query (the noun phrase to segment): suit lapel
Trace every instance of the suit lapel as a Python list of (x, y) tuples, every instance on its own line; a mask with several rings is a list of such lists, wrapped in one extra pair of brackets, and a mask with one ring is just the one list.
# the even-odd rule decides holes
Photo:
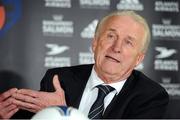
[[(91, 73), (92, 67), (94, 65), (85, 65), (72, 69), (71, 70), (71, 71), (73, 74), (72, 80), (69, 81), (71, 81), (70, 86), (68, 86), (68, 88), (70, 87), (70, 90), (68, 92), (67, 98), (69, 101), (69, 105), (74, 107), (77, 108), (79, 107), (80, 101), (84, 90), (87, 82)], [(68, 85), (70, 84), (66, 84)]]
[(125, 109), (126, 108), (122, 106), (125, 106), (125, 103), (132, 90), (133, 85), (134, 87), (135, 81), (134, 76), (132, 73), (129, 78), (128, 76), (128, 78), (125, 83), (118, 95), (115, 96), (106, 109), (104, 113), (103, 118), (106, 118), (108, 115), (108, 117), (110, 116), (115, 117), (111, 114), (115, 111), (118, 110), (118, 115), (115, 115), (120, 117), (122, 116)]

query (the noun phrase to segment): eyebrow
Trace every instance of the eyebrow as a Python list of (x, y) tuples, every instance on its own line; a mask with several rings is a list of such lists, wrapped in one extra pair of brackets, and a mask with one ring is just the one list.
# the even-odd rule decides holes
[(107, 30), (110, 31), (116, 32), (116, 30), (112, 28), (111, 28)]
[(132, 41), (137, 40), (133, 37), (128, 35), (128, 37), (126, 37)]

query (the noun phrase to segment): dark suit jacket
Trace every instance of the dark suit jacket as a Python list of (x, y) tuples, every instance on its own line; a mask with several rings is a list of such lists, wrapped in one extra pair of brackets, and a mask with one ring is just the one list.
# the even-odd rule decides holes
[[(103, 118), (115, 119), (126, 118), (162, 118), (163, 115), (166, 109), (169, 99), (168, 95), (164, 88), (163, 88), (158, 84), (155, 82), (151, 80), (142, 73), (138, 71), (134, 70), (129, 78), (128, 78), (119, 94), (115, 96), (109, 105), (106, 109), (104, 113)], [(61, 87), (64, 88), (66, 101), (68, 106), (72, 106), (76, 108), (78, 108), (80, 103), (81, 98), (85, 87), (91, 73), (92, 67), (94, 65), (82, 65), (78, 66), (60, 68), (56, 68), (48, 70), (45, 75), (41, 82), (41, 91), (50, 91), (48, 92), (54, 91), (53, 82), (52, 84), (52, 79), (55, 74), (58, 74), (61, 83)]]

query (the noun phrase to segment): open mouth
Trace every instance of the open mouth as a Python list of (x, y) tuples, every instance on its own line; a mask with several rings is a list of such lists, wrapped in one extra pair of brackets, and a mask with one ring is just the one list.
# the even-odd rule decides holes
[(114, 58), (110, 56), (106, 55), (105, 57), (112, 61), (119, 63), (121, 62), (115, 58)]

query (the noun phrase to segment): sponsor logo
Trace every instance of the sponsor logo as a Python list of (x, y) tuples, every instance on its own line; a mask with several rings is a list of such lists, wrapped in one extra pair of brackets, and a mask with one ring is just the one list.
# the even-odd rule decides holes
[(56, 44), (48, 44), (50, 43), (46, 44), (46, 46), (48, 49), (48, 51), (46, 53), (47, 56), (45, 58), (45, 62), (44, 66), (49, 68), (58, 67), (70, 66), (71, 65), (71, 61), (70, 57), (60, 57), (59, 55), (63, 54), (64, 52), (69, 50), (70, 49), (69, 46), (63, 45), (64, 46), (60, 46)]
[(167, 58), (171, 56), (176, 53), (177, 53), (177, 50), (173, 49), (168, 49), (165, 47), (157, 47), (154, 49), (160, 53), (157, 55), (156, 54), (156, 58)]
[(94, 20), (89, 24), (87, 25), (89, 26), (85, 27), (81, 33), (81, 37), (84, 38), (93, 38), (94, 36), (95, 30), (98, 23), (98, 20), (96, 19)]
[(155, 11), (169, 12), (179, 12), (179, 2), (171, 1), (155, 1)]
[(71, 8), (71, 0), (45, 0), (45, 7), (52, 7), (65, 8)]
[(155, 56), (156, 60), (154, 62), (154, 68), (155, 70), (170, 71), (176, 71), (180, 70), (178, 68), (178, 60), (170, 59), (169, 58), (175, 54), (177, 54), (177, 50), (173, 49), (168, 49), (164, 47), (157, 47), (154, 49), (160, 53)]
[(140, 3), (139, 0), (120, 0), (120, 1), (117, 5), (117, 9), (122, 10), (131, 10), (142, 11), (144, 8), (143, 4)]
[(74, 32), (74, 28), (73, 24), (74, 25), (73, 21), (67, 21), (63, 20), (63, 15), (53, 15), (53, 20), (43, 20), (42, 23), (42, 31), (45, 36), (58, 36), (69, 37), (73, 36)]
[(161, 84), (166, 90), (170, 96), (174, 97), (179, 96), (180, 98), (180, 84), (176, 83), (171, 83), (172, 79), (171, 81), (171, 78), (165, 77), (163, 78), (162, 79), (162, 83)]
[(164, 24), (153, 24), (152, 27), (152, 36), (156, 38), (165, 38), (163, 39), (172, 38), (179, 38), (180, 36), (180, 25), (172, 25), (171, 23), (171, 19), (162, 19), (162, 23)]
[(91, 47), (89, 47), (89, 52), (80, 52), (79, 55), (79, 64), (89, 64), (94, 63), (94, 55), (92, 51)]
[(110, 0), (79, 0), (80, 6), (82, 8), (86, 8), (101, 9), (109, 9), (110, 7)]
[(48, 56), (50, 57), (45, 57), (45, 62), (44, 66), (48, 68), (59, 67), (71, 66), (71, 59), (68, 57), (56, 57)]
[(60, 46), (56, 44), (46, 44), (46, 47), (50, 49), (46, 54), (49, 55), (56, 55), (60, 54), (69, 49), (69, 47), (67, 46)]
[(0, 3), (0, 37), (4, 35), (7, 32), (17, 23), (21, 16), (21, 11), (22, 13), (21, 8), (22, 8), (21, 5), (21, 0), (1, 0)]

